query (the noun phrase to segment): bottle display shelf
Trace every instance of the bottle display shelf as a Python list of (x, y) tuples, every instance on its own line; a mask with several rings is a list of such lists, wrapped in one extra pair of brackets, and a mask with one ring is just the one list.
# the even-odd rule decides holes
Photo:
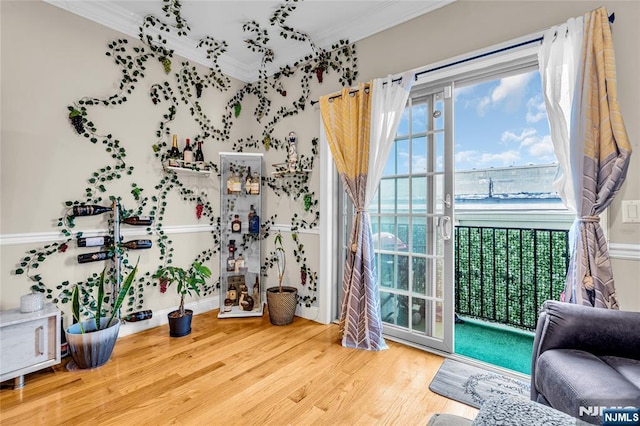
[(184, 160), (172, 160), (178, 164), (177, 166), (173, 165), (169, 165), (168, 161), (163, 162), (163, 167), (165, 171), (175, 172), (180, 174), (184, 174), (198, 176), (207, 176), (211, 175), (212, 171), (206, 164), (190, 163), (190, 165), (185, 166)]

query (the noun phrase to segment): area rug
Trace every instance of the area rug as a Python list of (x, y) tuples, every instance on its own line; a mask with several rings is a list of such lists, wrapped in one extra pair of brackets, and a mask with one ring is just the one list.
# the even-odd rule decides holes
[(527, 402), (530, 398), (530, 387), (529, 383), (454, 360), (446, 359), (442, 365), (429, 386), (430, 390), (438, 394), (474, 407), (479, 408), (485, 400), (498, 395), (507, 395), (521, 398)]

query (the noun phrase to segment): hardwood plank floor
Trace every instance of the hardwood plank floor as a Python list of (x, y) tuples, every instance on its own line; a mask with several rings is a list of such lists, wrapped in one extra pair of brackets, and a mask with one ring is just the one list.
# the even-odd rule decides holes
[(390, 350), (375, 352), (347, 349), (340, 346), (337, 325), (324, 325), (296, 317), (292, 325), (280, 327), (270, 325), (267, 312), (262, 318), (227, 319), (218, 320), (216, 311), (194, 316), (192, 334), (181, 338), (171, 338), (165, 325), (119, 339), (110, 361), (100, 368), (86, 371), (68, 371), (65, 366), (70, 358), (66, 358), (59, 366), (26, 376), (26, 386), (18, 390), (3, 388), (0, 394), (0, 421), (1, 425), (166, 424), (202, 425), (223, 424), (256, 425), (364, 425), (381, 424), (424, 425), (434, 412), (444, 412), (474, 418), (478, 410), (430, 392), (427, 387), (443, 361), (442, 357), (389, 341)]

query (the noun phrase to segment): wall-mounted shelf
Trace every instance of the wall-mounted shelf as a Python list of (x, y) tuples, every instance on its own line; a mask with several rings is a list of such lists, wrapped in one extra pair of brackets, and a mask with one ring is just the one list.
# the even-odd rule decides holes
[(174, 166), (170, 165), (168, 161), (163, 162), (163, 167), (165, 171), (170, 171), (175, 172), (181, 174), (199, 176), (209, 176), (213, 171), (205, 165), (201, 165), (195, 164), (192, 166), (185, 167), (183, 160), (175, 160), (178, 164), (178, 166)]
[(313, 170), (309, 169), (298, 169), (290, 170), (288, 163), (277, 163), (272, 165), (277, 169), (275, 171), (271, 172), (274, 177), (285, 177), (302, 175), (310, 173)]

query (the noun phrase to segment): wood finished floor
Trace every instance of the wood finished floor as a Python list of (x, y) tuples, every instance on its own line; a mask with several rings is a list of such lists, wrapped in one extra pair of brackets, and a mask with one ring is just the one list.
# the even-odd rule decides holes
[(478, 413), (476, 409), (432, 393), (427, 387), (443, 361), (442, 357), (389, 341), (389, 350), (375, 352), (347, 349), (340, 346), (337, 325), (324, 325), (296, 317), (293, 324), (286, 326), (271, 326), (267, 313), (261, 318), (217, 319), (217, 310), (193, 317), (193, 333), (181, 338), (170, 338), (167, 325), (118, 339), (111, 361), (95, 370), (69, 371), (65, 368), (68, 357), (59, 366), (26, 376), (26, 386), (18, 390), (3, 388), (0, 392), (0, 424), (5, 425), (54, 425), (111, 424), (257, 425), (425, 425), (433, 413), (444, 412), (472, 418)]

